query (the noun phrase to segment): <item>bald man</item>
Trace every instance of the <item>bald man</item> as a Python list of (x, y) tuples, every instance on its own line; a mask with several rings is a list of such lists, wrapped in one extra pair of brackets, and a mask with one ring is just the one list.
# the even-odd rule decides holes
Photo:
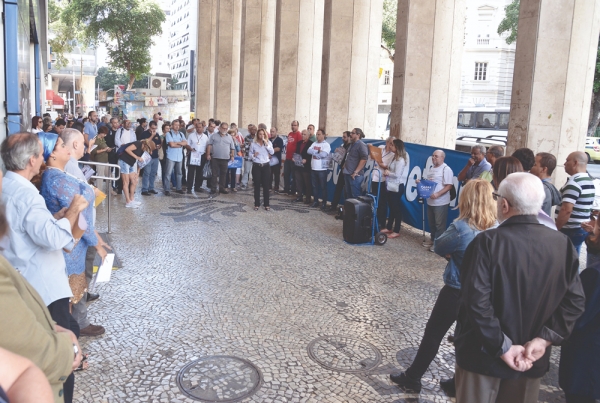
[(595, 187), (591, 178), (587, 173), (587, 155), (582, 152), (572, 152), (567, 158), (564, 164), (564, 168), (566, 172), (570, 177), (564, 186), (560, 189), (561, 197), (561, 202), (556, 209), (556, 225), (558, 229), (570, 238), (578, 253), (580, 252), (580, 247), (588, 233), (581, 228), (581, 224), (590, 220), (591, 209), (595, 195)]

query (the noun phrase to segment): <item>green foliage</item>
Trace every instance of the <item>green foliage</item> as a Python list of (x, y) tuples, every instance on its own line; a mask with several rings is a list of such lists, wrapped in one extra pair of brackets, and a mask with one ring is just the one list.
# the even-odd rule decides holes
[(128, 78), (128, 88), (132, 88), (134, 81), (149, 73), (151, 60), (149, 51), (152, 44), (152, 37), (162, 33), (161, 25), (166, 19), (165, 14), (156, 3), (146, 0), (72, 0), (63, 13), (61, 19), (67, 25), (74, 24), (78, 21), (86, 21), (83, 31), (84, 37), (94, 43), (103, 42), (107, 48), (109, 65), (117, 71), (126, 71)]
[(383, 9), (382, 36), (382, 42), (383, 46), (387, 49), (390, 54), (390, 57), (392, 57), (395, 50), (396, 32), (396, 25), (398, 4), (398, 0), (384, 0)]
[(593, 85), (593, 93), (596, 94), (600, 93), (600, 42), (599, 45), (597, 52), (597, 56), (595, 68), (594, 82)]
[(505, 41), (509, 45), (515, 42), (517, 38), (517, 30), (518, 26), (519, 14), (520, 0), (513, 0), (513, 2), (509, 4), (505, 7), (505, 17), (501, 22), (498, 27), (497, 33), (501, 35), (505, 32), (509, 32), (509, 34)]
[[(129, 81), (129, 77), (127, 73), (123, 72), (119, 72), (113, 69), (105, 67), (99, 67), (96, 78), (96, 83), (100, 88), (101, 90), (106, 91), (114, 89), (114, 85), (126, 85)], [(148, 88), (148, 83), (149, 75), (144, 75), (135, 80), (131, 88)]]
[(83, 25), (78, 21), (73, 21), (70, 25), (65, 23), (62, 19), (64, 9), (54, 0), (48, 1), (48, 22), (51, 33), (48, 43), (50, 45), (53, 55), (56, 60), (55, 67), (60, 68), (70, 64), (65, 55), (73, 52), (76, 46), (83, 52), (90, 45), (89, 41), (86, 41), (82, 34), (83, 30)]

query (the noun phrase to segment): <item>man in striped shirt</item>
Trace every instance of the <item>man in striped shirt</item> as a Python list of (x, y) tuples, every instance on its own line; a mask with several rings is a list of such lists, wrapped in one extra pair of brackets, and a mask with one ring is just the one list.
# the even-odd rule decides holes
[(557, 207), (556, 212), (556, 228), (569, 237), (579, 254), (580, 247), (588, 233), (581, 227), (581, 223), (589, 221), (591, 210), (595, 195), (595, 188), (592, 180), (587, 173), (587, 155), (582, 152), (574, 152), (569, 154), (564, 165), (566, 173), (571, 176), (566, 183), (560, 190), (562, 201)]

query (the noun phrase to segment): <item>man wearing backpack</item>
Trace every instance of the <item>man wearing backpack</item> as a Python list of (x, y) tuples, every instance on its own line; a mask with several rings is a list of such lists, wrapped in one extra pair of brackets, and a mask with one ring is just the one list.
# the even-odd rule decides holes
[(561, 201), (561, 194), (551, 182), (551, 176), (556, 166), (557, 162), (556, 157), (550, 153), (542, 152), (535, 155), (535, 165), (531, 168), (530, 173), (541, 179), (544, 186), (545, 198), (541, 208), (549, 217), (551, 214), (551, 210), (554, 205), (558, 205)]

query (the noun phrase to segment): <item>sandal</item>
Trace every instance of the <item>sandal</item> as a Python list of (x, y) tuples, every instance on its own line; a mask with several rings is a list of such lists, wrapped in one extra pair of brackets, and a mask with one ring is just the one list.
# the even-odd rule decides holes
[(392, 232), (389, 236), (388, 234), (388, 239), (391, 239), (400, 237), (400, 235), (401, 234), (397, 233)]
[(270, 207), (268, 206), (266, 206), (265, 209), (266, 211), (270, 211)]
[(239, 191), (235, 188), (231, 188), (232, 192), (237, 192)]
[(259, 207), (260, 206), (255, 206), (254, 209), (254, 211), (258, 211)]

